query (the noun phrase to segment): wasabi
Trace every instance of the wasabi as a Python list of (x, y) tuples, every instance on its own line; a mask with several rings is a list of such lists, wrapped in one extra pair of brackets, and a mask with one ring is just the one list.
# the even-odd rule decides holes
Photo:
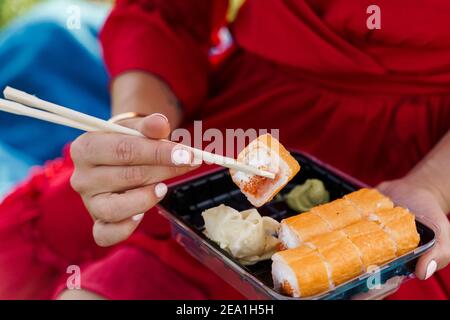
[(307, 179), (304, 184), (295, 187), (286, 195), (285, 200), (287, 204), (291, 209), (295, 211), (300, 212), (308, 211), (315, 206), (329, 202), (329, 193), (326, 189), (322, 181), (315, 179)]

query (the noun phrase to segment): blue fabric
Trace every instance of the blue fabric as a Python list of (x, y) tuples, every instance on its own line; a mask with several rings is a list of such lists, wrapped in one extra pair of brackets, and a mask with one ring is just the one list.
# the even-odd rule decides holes
[(32, 165), (35, 161), (29, 157), (25, 154), (21, 153), (5, 144), (0, 141), (0, 198), (10, 190), (16, 183), (24, 178)]
[[(110, 114), (108, 87), (108, 76), (102, 61), (100, 47), (97, 39), (99, 30), (108, 12), (108, 7), (81, 2), (59, 0), (46, 3), (37, 7), (28, 15), (13, 23), (6, 29), (0, 33), (0, 91), (8, 85), (35, 95), (41, 98), (102, 118), (108, 118)], [(27, 118), (0, 112), (0, 194), (12, 184), (23, 178), (31, 165), (42, 164), (47, 160), (59, 156), (64, 145), (78, 136), (80, 131)], [(81, 29), (69, 29), (66, 24), (71, 14), (69, 10), (73, 4), (80, 7)]]

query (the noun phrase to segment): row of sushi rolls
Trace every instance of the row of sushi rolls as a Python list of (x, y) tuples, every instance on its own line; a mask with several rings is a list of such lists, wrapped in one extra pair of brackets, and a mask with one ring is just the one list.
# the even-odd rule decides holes
[[(286, 195), (282, 196), (277, 194), (300, 170), (300, 165), (275, 138), (268, 134), (259, 137), (250, 143), (238, 156), (238, 160), (275, 173), (274, 180), (231, 170), (230, 173), (233, 180), (255, 208), (240, 212), (223, 204), (203, 212), (206, 236), (244, 265), (251, 265), (263, 260), (272, 260), (272, 274), (274, 289), (285, 295), (296, 297), (309, 297), (323, 293), (370, 270), (409, 252), (418, 246), (420, 238), (417, 232), (414, 215), (404, 208), (395, 206), (391, 200), (375, 189), (364, 188), (333, 201), (329, 202), (329, 194), (321, 180), (311, 179), (293, 189)], [(290, 208), (299, 214), (291, 216), (279, 222), (270, 217), (260, 215), (257, 209), (274, 198), (284, 200)]]

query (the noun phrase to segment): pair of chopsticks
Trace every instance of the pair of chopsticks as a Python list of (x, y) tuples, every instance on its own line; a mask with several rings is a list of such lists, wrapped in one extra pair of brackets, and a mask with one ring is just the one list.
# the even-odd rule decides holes
[[(132, 129), (91, 116), (41, 99), (34, 96), (10, 87), (6, 87), (4, 91), (4, 97), (9, 100), (0, 99), (0, 110), (6, 112), (29, 117), (77, 129), (88, 132), (111, 132), (141, 137), (145, 137), (140, 132)], [(191, 151), (195, 157), (212, 164), (215, 164), (247, 173), (265, 177), (270, 179), (274, 179), (274, 174), (246, 164), (238, 162), (235, 159), (218, 155), (188, 146), (182, 145), (185, 148)], [(162, 140), (167, 142), (169, 140)]]

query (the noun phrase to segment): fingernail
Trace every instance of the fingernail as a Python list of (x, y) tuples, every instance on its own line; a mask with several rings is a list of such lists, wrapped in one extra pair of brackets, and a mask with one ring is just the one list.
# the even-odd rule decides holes
[(202, 155), (196, 155), (195, 152), (192, 160), (191, 160), (190, 164), (192, 167), (196, 166), (200, 166), (198, 165), (202, 164), (203, 160), (201, 156)]
[(160, 118), (162, 118), (167, 122), (169, 122), (168, 118), (163, 114), (159, 113), (155, 113), (151, 115), (162, 117)]
[(144, 216), (144, 213), (140, 213), (142, 214), (138, 214), (132, 217), (132, 220), (136, 222), (138, 222), (142, 220)]
[(172, 162), (176, 165), (186, 165), (191, 163), (191, 155), (187, 150), (180, 148), (174, 148), (172, 152)]
[(429, 278), (433, 275), (437, 268), (437, 264), (435, 260), (431, 260), (428, 264), (425, 277), (425, 280)]
[(155, 186), (155, 195), (159, 198), (163, 198), (166, 194), (168, 190), (167, 185), (163, 183), (160, 183)]

